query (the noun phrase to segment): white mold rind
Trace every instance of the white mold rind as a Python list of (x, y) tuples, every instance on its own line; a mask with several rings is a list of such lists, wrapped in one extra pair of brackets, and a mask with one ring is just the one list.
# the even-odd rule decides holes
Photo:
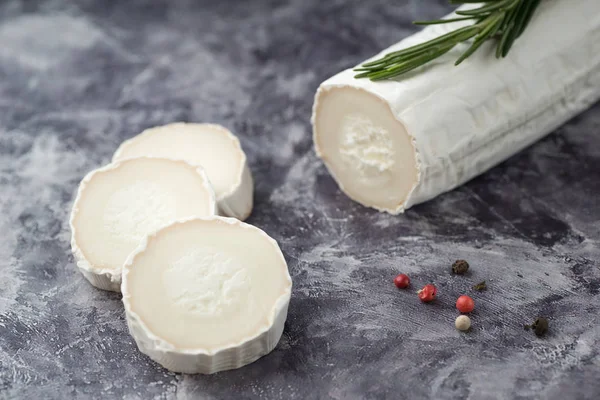
[(140, 351), (170, 371), (194, 374), (210, 374), (222, 371), (239, 368), (253, 362), (272, 351), (280, 340), (283, 332), (290, 300), (292, 283), (291, 278), (286, 270), (289, 286), (277, 300), (272, 310), (269, 327), (253, 337), (244, 338), (238, 343), (211, 351), (207, 351), (203, 349), (181, 349), (168, 342), (152, 333), (139, 315), (132, 310), (130, 301), (131, 295), (128, 289), (128, 279), (129, 269), (134, 262), (137, 255), (145, 251), (150, 238), (175, 225), (197, 220), (211, 220), (215, 219), (247, 229), (253, 229), (266, 238), (273, 246), (281, 258), (283, 265), (287, 264), (277, 242), (260, 229), (233, 218), (213, 217), (184, 219), (167, 226), (148, 236), (143, 242), (129, 257), (123, 268), (121, 288), (125, 310), (128, 328)]
[(252, 174), (244, 158), (244, 167), (239, 184), (234, 187), (231, 191), (217, 199), (218, 210), (220, 215), (228, 217), (233, 217), (243, 221), (249, 217), (252, 211), (253, 205), (253, 196), (254, 186)]
[[(78, 245), (76, 239), (76, 228), (73, 223), (78, 211), (78, 205), (81, 200), (86, 186), (96, 174), (106, 172), (118, 168), (125, 162), (125, 161), (112, 163), (92, 171), (88, 173), (80, 183), (70, 216), (69, 223), (71, 231), (71, 247), (75, 262), (79, 270), (92, 285), (100, 289), (116, 292), (120, 292), (121, 288), (121, 275), (122, 269), (109, 269), (99, 268), (92, 265)], [(217, 214), (217, 206), (213, 189), (210, 184), (207, 176), (202, 167), (192, 166), (201, 177), (205, 188), (210, 196), (210, 204), (213, 214)], [(190, 166), (183, 160), (171, 160), (183, 164)], [(144, 158), (154, 158), (152, 157), (141, 157)]]

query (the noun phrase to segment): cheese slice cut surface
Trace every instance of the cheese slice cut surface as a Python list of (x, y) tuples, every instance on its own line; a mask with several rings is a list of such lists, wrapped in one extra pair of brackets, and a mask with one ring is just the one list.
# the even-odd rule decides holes
[(198, 165), (204, 168), (215, 191), (220, 214), (244, 220), (250, 215), (253, 205), (253, 181), (251, 173), (247, 165), (246, 156), (237, 137), (224, 127), (213, 124), (175, 123), (148, 129), (136, 136), (126, 141), (118, 148), (113, 157), (113, 162), (141, 156), (163, 157), (184, 160), (193, 165)]
[(122, 287), (123, 297), (129, 329), (140, 350), (171, 371), (193, 373), (210, 373), (243, 366), (270, 352), (278, 342), (283, 330), (292, 285), (285, 260), (276, 242), (259, 229), (233, 218), (213, 217), (176, 222), (152, 234), (130, 257), (124, 267)]
[(193, 166), (183, 161), (144, 157), (111, 164), (91, 172), (81, 182), (71, 215), (72, 249), (78, 266), (84, 275), (93, 285), (106, 290), (120, 291), (120, 287), (122, 266), (131, 252), (137, 248), (146, 235), (180, 218), (215, 215), (216, 207), (214, 193), (206, 175), (200, 167)]
[[(315, 149), (342, 190), (350, 197), (361, 204), (394, 214), (399, 213), (416, 204), (429, 200), (466, 182), (540, 139), (600, 98), (600, 0), (544, 0), (540, 4), (527, 28), (514, 44), (506, 58), (494, 58), (494, 41), (487, 42), (459, 66), (453, 65), (457, 58), (468, 49), (471, 43), (460, 44), (443, 56), (423, 67), (395, 79), (375, 82), (365, 79), (355, 79), (356, 72), (350, 69), (341, 72), (321, 84), (315, 98), (312, 118)], [(370, 59), (431, 40), (473, 22), (465, 21), (450, 24), (432, 25), (392, 46)], [(461, 10), (480, 6), (467, 3)]]

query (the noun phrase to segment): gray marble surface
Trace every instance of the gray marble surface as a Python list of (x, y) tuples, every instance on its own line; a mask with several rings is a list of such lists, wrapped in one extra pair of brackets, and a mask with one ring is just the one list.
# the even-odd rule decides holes
[[(415, 31), (410, 20), (442, 15), (448, 8), (442, 0), (305, 1), (88, 0), (8, 1), (0, 3), (0, 392), (0, 398), (251, 399), (383, 398), (430, 399), (597, 399), (600, 392), (600, 249), (600, 106), (593, 107), (540, 142), (459, 189), (395, 217), (355, 205), (341, 193), (312, 150), (309, 120), (313, 94), (320, 81)], [(256, 180), (255, 209), (250, 221), (277, 238), (288, 260), (294, 287), (284, 336), (274, 352), (243, 369), (206, 376), (188, 376), (168, 372), (138, 352), (127, 331), (120, 295), (93, 289), (76, 270), (70, 251), (67, 219), (76, 186), (87, 171), (107, 163), (119, 143), (148, 127), (175, 121), (209, 121), (223, 124), (239, 134)], [(436, 304), (420, 305), (413, 290), (399, 291), (390, 282), (400, 270), (411, 275), (415, 287), (433, 281), (441, 294)], [(471, 333), (463, 334), (454, 330), (456, 296), (470, 292), (477, 304)], [(550, 318), (550, 333), (540, 339), (521, 327), (541, 315)], [(449, 275), (449, 265), (456, 257), (470, 260), (473, 272), (464, 278)], [(469, 286), (485, 278), (489, 291), (472, 294)]]

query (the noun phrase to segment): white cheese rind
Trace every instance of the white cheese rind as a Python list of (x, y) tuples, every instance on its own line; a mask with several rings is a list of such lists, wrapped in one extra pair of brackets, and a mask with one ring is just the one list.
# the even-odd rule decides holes
[[(119, 162), (110, 164), (90, 172), (84, 177), (79, 186), (70, 217), (69, 223), (71, 231), (71, 247), (75, 262), (78, 268), (87, 280), (94, 286), (100, 289), (118, 292), (120, 292), (122, 264), (115, 268), (108, 268), (95, 265), (85, 253), (77, 239), (78, 237), (78, 232), (76, 220), (80, 209), (80, 205), (84, 198), (86, 189), (91, 182), (98, 176), (116, 171), (120, 168), (130, 163), (137, 163), (136, 159)], [(199, 187), (206, 196), (207, 206), (207, 215), (212, 215), (216, 214), (216, 202), (214, 192), (204, 171), (201, 167), (192, 166), (185, 162), (180, 160), (166, 160), (196, 174)], [(151, 160), (154, 158), (148, 157), (143, 157), (138, 160)]]
[(218, 210), (218, 214), (223, 216), (236, 218), (243, 221), (249, 217), (252, 211), (253, 205), (253, 198), (254, 186), (252, 174), (245, 161), (240, 182), (228, 193), (217, 200)]
[[(402, 212), (413, 205), (429, 200), (466, 182), (540, 139), (600, 98), (600, 2), (593, 0), (580, 0), (573, 2), (546, 0), (541, 3), (528, 28), (515, 44), (505, 59), (495, 59), (493, 43), (486, 44), (461, 65), (454, 67), (454, 61), (469, 45), (460, 45), (441, 59), (419, 71), (394, 80), (377, 82), (353, 77), (356, 73), (350, 69), (342, 72), (322, 83), (316, 94), (312, 119), (316, 151), (340, 186), (351, 198), (365, 205), (394, 214)], [(354, 178), (360, 171), (351, 163), (345, 165), (335, 160), (340, 151), (324, 144), (335, 133), (318, 130), (329, 117), (321, 112), (328, 97), (334, 90), (354, 89), (351, 101), (359, 102), (366, 96), (380, 100), (382, 109), (387, 109), (398, 121), (398, 129), (392, 134), (405, 136), (413, 142), (415, 172), (408, 172), (390, 183), (389, 188), (414, 180), (412, 187), (397, 195), (393, 206), (373, 199), (374, 195), (350, 190)], [(432, 25), (383, 51), (372, 58), (434, 38), (467, 23)], [(370, 143), (367, 151), (379, 151), (380, 170), (387, 166), (383, 161), (400, 162), (381, 151), (386, 148)], [(373, 179), (379, 178), (375, 169), (370, 169)]]
[[(123, 269), (123, 278), (121, 287), (129, 332), (135, 340), (139, 350), (164, 367), (175, 372), (210, 374), (225, 370), (242, 367), (271, 352), (280, 340), (287, 316), (292, 284), (284, 257), (276, 241), (261, 230), (236, 219), (216, 216), (204, 218), (196, 218), (178, 221), (148, 236), (140, 246), (130, 256)], [(281, 292), (272, 305), (268, 314), (266, 326), (259, 331), (228, 344), (215, 347), (202, 347), (188, 348), (176, 345), (164, 339), (150, 329), (149, 325), (134, 309), (133, 300), (137, 294), (132, 292), (136, 287), (132, 281), (132, 270), (136, 264), (136, 259), (151, 249), (155, 240), (175, 229), (191, 224), (211, 224), (213, 223), (230, 225), (236, 229), (248, 230), (267, 242), (267, 246), (272, 248), (274, 256), (283, 269), (278, 273), (283, 274), (284, 282)], [(232, 242), (230, 246), (234, 248), (244, 244)], [(184, 334), (195, 336), (193, 330)], [(166, 285), (164, 272), (161, 282)], [(165, 285), (165, 291), (169, 290)]]
[(252, 175), (247, 163), (247, 158), (237, 137), (224, 127), (216, 124), (173, 123), (147, 129), (138, 135), (123, 142), (113, 155), (113, 162), (141, 156), (163, 157), (184, 160), (193, 165), (203, 166), (214, 187), (219, 210), (219, 214), (244, 220), (250, 215), (253, 207), (253, 192), (254, 188)]

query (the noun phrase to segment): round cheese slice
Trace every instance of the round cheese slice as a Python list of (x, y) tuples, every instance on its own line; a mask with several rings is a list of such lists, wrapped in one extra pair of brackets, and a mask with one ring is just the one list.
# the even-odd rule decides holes
[(111, 164), (91, 172), (81, 182), (71, 215), (70, 222), (72, 234), (71, 245), (77, 265), (86, 278), (95, 286), (101, 289), (116, 291), (120, 290), (122, 266), (131, 252), (137, 248), (146, 235), (174, 221), (182, 218), (210, 216), (216, 214), (216, 203), (214, 194), (207, 177), (202, 168), (190, 165), (186, 161), (144, 157)]
[(207, 173), (215, 192), (219, 209), (219, 214), (244, 220), (250, 215), (253, 205), (253, 181), (251, 173), (247, 165), (246, 156), (237, 137), (224, 127), (213, 124), (175, 123), (148, 129), (140, 134), (122, 143), (113, 156), (113, 162), (135, 157), (144, 156), (162, 157), (185, 160), (191, 164), (202, 166)]
[(152, 234), (129, 258), (123, 269), (122, 293), (129, 330), (141, 351), (169, 370), (177, 372), (209, 374), (224, 370), (238, 368), (254, 361), (273, 350), (281, 337), (286, 319), (292, 284), (285, 259), (277, 243), (261, 230), (236, 219), (216, 216), (179, 221)]

